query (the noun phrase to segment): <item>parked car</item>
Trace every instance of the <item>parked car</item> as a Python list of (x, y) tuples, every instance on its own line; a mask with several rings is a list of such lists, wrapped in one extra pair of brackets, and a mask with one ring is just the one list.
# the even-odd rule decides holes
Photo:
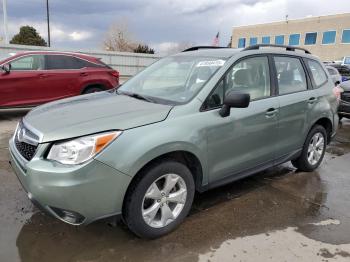
[(350, 119), (350, 81), (345, 81), (340, 84), (340, 87), (345, 91), (341, 93), (341, 98), (339, 107), (338, 111), (339, 111), (338, 113), (340, 117), (341, 118), (345, 117)]
[(321, 62), (304, 49), (286, 46), (286, 49), (256, 45), (243, 50), (227, 48), (191, 48), (179, 54), (161, 59), (133, 77), (116, 90), (56, 101), (35, 108), (21, 120), (9, 145), (11, 164), (31, 200), (56, 218), (73, 225), (88, 224), (98, 219), (117, 215), (122, 216), (126, 224), (136, 235), (146, 238), (160, 237), (176, 228), (188, 214), (196, 191), (201, 192), (245, 177), (288, 161), (301, 171), (313, 171), (321, 164), (327, 145), (335, 134), (338, 127), (337, 100), (333, 92), (334, 82)]
[(110, 89), (116, 87), (119, 83), (119, 73), (107, 65), (97, 58), (81, 54), (74, 53), (38, 51), (39, 52), (25, 52), (10, 56), (0, 62), (0, 100), (0, 108), (23, 107), (39, 105), (47, 102), (63, 98)]
[(335, 85), (339, 85), (342, 81), (342, 77), (336, 68), (332, 66), (328, 66), (327, 64), (326, 68), (329, 73), (330, 74), (333, 81)]
[(336, 68), (342, 77), (342, 81), (345, 81), (350, 80), (350, 66), (346, 65), (343, 65), (335, 63), (333, 64), (328, 64), (328, 66), (332, 66), (332, 67)]
[(344, 57), (343, 57), (342, 61), (342, 65), (346, 65), (350, 66), (350, 56), (346, 56)]

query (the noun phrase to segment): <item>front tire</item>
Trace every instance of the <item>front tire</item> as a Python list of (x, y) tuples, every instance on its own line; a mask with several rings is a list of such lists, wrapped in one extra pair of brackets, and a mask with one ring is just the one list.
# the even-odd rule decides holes
[(103, 91), (106, 90), (102, 87), (98, 86), (90, 86), (92, 87), (87, 87), (83, 92), (82, 94), (89, 94)]
[(193, 177), (189, 169), (184, 164), (171, 160), (159, 161), (147, 168), (141, 173), (128, 191), (124, 205), (124, 219), (130, 230), (140, 237), (145, 238), (154, 239), (169, 233), (182, 223), (184, 219), (189, 213), (193, 200), (195, 189)]
[(293, 166), (297, 168), (298, 170), (306, 172), (310, 172), (315, 170), (321, 163), (323, 159), (326, 150), (327, 140), (327, 133), (324, 127), (319, 125), (317, 125), (312, 128), (307, 137), (303, 147), (301, 155), (296, 159), (292, 161)]

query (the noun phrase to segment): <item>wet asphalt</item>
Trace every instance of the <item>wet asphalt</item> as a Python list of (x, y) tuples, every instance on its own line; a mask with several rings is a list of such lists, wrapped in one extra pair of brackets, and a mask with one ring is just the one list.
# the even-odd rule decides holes
[(298, 172), (288, 163), (259, 173), (253, 176), (202, 194), (197, 194), (190, 215), (176, 231), (162, 238), (150, 241), (137, 238), (122, 224), (113, 227), (105, 221), (99, 221), (87, 226), (76, 227), (65, 224), (40, 212), (29, 200), (8, 163), (8, 140), (11, 136), (20, 117), (24, 115), (26, 111), (8, 111), (0, 113), (0, 262), (27, 261), (76, 261), (82, 262), (105, 261), (350, 261), (350, 121), (344, 120), (335, 139), (328, 148), (323, 164), (315, 172), (309, 173)]

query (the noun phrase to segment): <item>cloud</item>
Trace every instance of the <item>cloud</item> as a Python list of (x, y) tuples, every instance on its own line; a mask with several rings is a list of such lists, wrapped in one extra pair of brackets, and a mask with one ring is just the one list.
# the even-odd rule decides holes
[(155, 49), (156, 50), (158, 51), (156, 52), (163, 53), (167, 53), (169, 49), (173, 49), (178, 48), (179, 44), (180, 43), (174, 42), (163, 42), (161, 43), (157, 43), (152, 45)]
[[(220, 31), (220, 45), (226, 45), (229, 41), (234, 26), (284, 20), (286, 15), (291, 19), (306, 17), (308, 15), (316, 16), (337, 13), (350, 12), (350, 5), (345, 5), (343, 0), (322, 1), (316, 0), (195, 0), (188, 1), (178, 0), (155, 0), (151, 1), (141, 0), (98, 0), (79, 0), (73, 1), (61, 0), (59, 1), (50, 1), (50, 15), (52, 23), (52, 43), (54, 47), (89, 48), (100, 48), (105, 34), (111, 24), (119, 19), (124, 17), (128, 19), (129, 27), (137, 40), (150, 45), (158, 50), (166, 50), (171, 45), (183, 42), (194, 42), (201, 45), (210, 44), (218, 31)], [(46, 16), (45, 1), (39, 0), (27, 0), (25, 1), (8, 1), (8, 13), (13, 33), (18, 31), (20, 25), (24, 23), (37, 27), (42, 36), (46, 38), (47, 32), (45, 20)], [(2, 33), (1, 23), (2, 18), (0, 16), (0, 37)]]
[(85, 40), (91, 37), (91, 33), (89, 32), (83, 32), (85, 31), (79, 32), (75, 31), (71, 33), (70, 32), (69, 37), (74, 41), (78, 41)]
[[(92, 33), (88, 31), (77, 30), (71, 29), (66, 25), (54, 23), (50, 25), (50, 34), (52, 39), (56, 42), (75, 41), (79, 41), (89, 39), (92, 35)], [(14, 35), (18, 33), (21, 26), (29, 25), (34, 27), (43, 38), (47, 39), (47, 23), (28, 20), (22, 20), (15, 23), (11, 21), (9, 22), (8, 26), (10, 38)]]

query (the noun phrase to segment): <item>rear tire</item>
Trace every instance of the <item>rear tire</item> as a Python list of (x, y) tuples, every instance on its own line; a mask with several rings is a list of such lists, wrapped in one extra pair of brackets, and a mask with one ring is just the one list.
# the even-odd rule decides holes
[(185, 165), (174, 160), (169, 159), (157, 162), (144, 170), (133, 183), (129, 189), (125, 199), (123, 214), (125, 222), (129, 229), (137, 235), (142, 238), (154, 239), (169, 233), (179, 226), (188, 214), (192, 205), (195, 189), (193, 177), (189, 169)]
[(87, 87), (83, 92), (82, 94), (88, 94), (98, 92), (100, 92), (106, 90), (102, 87), (98, 86), (90, 86), (92, 87)]
[(301, 171), (308, 172), (314, 171), (321, 163), (323, 159), (326, 150), (327, 140), (327, 133), (324, 127), (319, 125), (315, 125), (311, 130), (308, 135), (305, 141), (302, 151), (301, 155), (296, 159), (291, 161), (294, 167)]

